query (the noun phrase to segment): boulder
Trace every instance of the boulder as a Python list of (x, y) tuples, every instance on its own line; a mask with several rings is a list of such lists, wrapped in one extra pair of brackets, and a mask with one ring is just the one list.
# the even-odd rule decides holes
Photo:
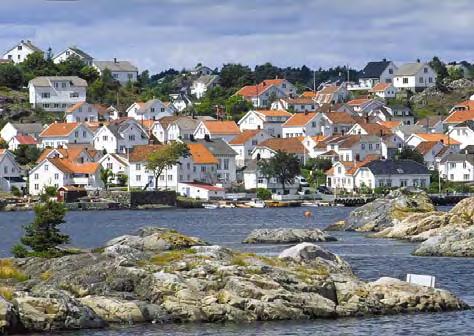
[[(390, 193), (384, 197), (377, 199), (358, 208), (350, 213), (349, 217), (345, 220), (344, 224), (338, 223), (339, 229), (351, 231), (374, 232), (380, 231), (388, 227), (392, 227), (414, 213), (425, 213), (435, 211), (435, 208), (428, 195), (424, 191), (405, 188), (401, 188), (390, 192)], [(328, 229), (336, 229), (337, 227), (331, 225)]]
[(17, 320), (16, 313), (15, 313), (13, 305), (2, 297), (1, 295), (0, 298), (0, 334), (10, 332), (15, 330), (17, 326)]
[(282, 228), (278, 228), (274, 229), (255, 229), (246, 237), (243, 243), (256, 244), (264, 244), (268, 243), (275, 244), (280, 243), (284, 244), (306, 242), (336, 241), (337, 239), (326, 234), (317, 228), (312, 229)]
[(26, 329), (32, 331), (44, 331), (74, 329), (78, 329), (101, 328), (106, 326), (106, 322), (97, 315), (89, 308), (85, 306), (64, 291), (50, 288), (38, 288), (30, 293), (16, 293), (18, 294), (13, 301), (21, 325)]
[(286, 249), (280, 253), (278, 257), (281, 259), (291, 259), (298, 262), (302, 262), (309, 261), (319, 258), (331, 261), (338, 261), (338, 256), (324, 249), (317, 245), (309, 243), (301, 243), (297, 245), (290, 248)]
[(465, 229), (455, 227), (445, 230), (438, 235), (432, 237), (421, 243), (421, 245), (415, 250), (414, 254), (420, 256), (441, 256), (464, 257), (474, 257), (474, 227), (470, 227)]

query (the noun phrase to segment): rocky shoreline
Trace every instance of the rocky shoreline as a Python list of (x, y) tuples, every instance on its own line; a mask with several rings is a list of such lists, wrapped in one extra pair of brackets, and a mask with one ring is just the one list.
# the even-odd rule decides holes
[(302, 243), (285, 250), (277, 257), (268, 257), (235, 251), (219, 246), (210, 245), (198, 238), (189, 237), (168, 229), (144, 228), (135, 234), (118, 237), (110, 241), (101, 248), (52, 259), (35, 258), (15, 259), (2, 259), (0, 263), (0, 330), (7, 333), (93, 328), (104, 328), (113, 323), (178, 322), (248, 322), (260, 320), (288, 320), (438, 311), (469, 309), (467, 305), (448, 291), (415, 285), (391, 278), (382, 278), (373, 282), (363, 282), (353, 274), (349, 264), (338, 256), (314, 244)]
[(278, 228), (274, 229), (255, 229), (241, 242), (247, 244), (285, 244), (307, 242), (319, 242), (336, 241), (336, 238), (328, 235), (322, 231), (316, 228), (310, 229), (286, 228)]
[(414, 255), (425, 256), (474, 257), (474, 198), (467, 198), (462, 200), (448, 212), (437, 211), (425, 192), (417, 190), (400, 189), (392, 192), (384, 198), (380, 198), (353, 211), (346, 221), (338, 222), (330, 226), (325, 230), (350, 230), (370, 233), (369, 237), (408, 240), (421, 243), (413, 253)]

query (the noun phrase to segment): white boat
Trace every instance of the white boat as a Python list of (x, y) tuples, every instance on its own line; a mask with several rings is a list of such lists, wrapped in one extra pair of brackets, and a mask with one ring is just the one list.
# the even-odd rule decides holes
[(320, 203), (318, 202), (303, 202), (302, 201), (301, 206), (310, 207), (319, 207), (320, 205)]
[(219, 206), (217, 204), (205, 203), (201, 205), (204, 207), (202, 208), (209, 209), (217, 209)]
[(253, 199), (249, 202), (245, 203), (247, 205), (253, 208), (262, 208), (266, 207), (266, 206), (265, 202), (259, 199)]

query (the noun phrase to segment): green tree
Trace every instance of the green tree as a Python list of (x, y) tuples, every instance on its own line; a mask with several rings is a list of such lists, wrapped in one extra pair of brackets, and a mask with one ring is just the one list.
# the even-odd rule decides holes
[(220, 77), (219, 84), (224, 88), (231, 89), (229, 88), (237, 89), (243, 86), (252, 84), (254, 81), (252, 70), (247, 66), (239, 64), (234, 64), (230, 63), (228, 64), (224, 64), (220, 72)]
[(463, 78), (464, 76), (463, 70), (454, 66), (453, 66), (448, 69), (448, 74), (449, 80), (453, 81), (456, 80)]
[(272, 195), (271, 191), (267, 189), (262, 188), (258, 188), (256, 194), (257, 198), (258, 198), (262, 200), (267, 200), (271, 199)]
[(80, 76), (82, 70), (86, 65), (86, 63), (77, 56), (76, 55), (72, 55), (65, 60), (61, 62), (57, 65), (58, 69), (58, 72), (63, 76)]
[(4, 64), (0, 64), (0, 86), (4, 86), (15, 90), (20, 88), (24, 82), (24, 78), (23, 73), (20, 68), (10, 63), (6, 63)]
[(225, 106), (227, 114), (231, 115), (236, 118), (240, 118), (243, 114), (247, 113), (253, 107), (252, 103), (246, 100), (242, 97), (238, 95), (234, 95), (230, 97), (225, 101)]
[(33, 146), (23, 145), (19, 145), (18, 148), (12, 153), (15, 155), (15, 159), (18, 164), (23, 165), (32, 164), (36, 162), (36, 161), (39, 157), (42, 151), (38, 148)]
[(101, 168), (100, 171), (100, 179), (102, 182), (104, 186), (105, 190), (107, 190), (114, 175), (111, 169), (106, 168), (108, 169)]
[[(21, 239), (22, 244), (29, 247), (35, 252), (44, 255), (55, 255), (58, 251), (56, 246), (70, 242), (69, 241), (69, 236), (61, 233), (59, 227), (61, 224), (65, 223), (64, 218), (66, 211), (64, 204), (52, 201), (47, 201), (46, 203), (38, 205), (34, 208), (35, 216), (34, 221), (25, 227), (25, 234)], [(18, 249), (18, 246), (14, 248)]]
[(329, 170), (332, 166), (332, 162), (330, 159), (318, 158), (309, 158), (306, 162), (306, 168), (307, 168), (314, 171), (315, 170), (325, 171)]
[(270, 159), (260, 160), (258, 163), (260, 173), (268, 178), (268, 177), (272, 177), (277, 179), (280, 184), (282, 185), (283, 193), (285, 193), (285, 186), (288, 184), (293, 183), (296, 176), (300, 174), (300, 162), (296, 155), (280, 151), (276, 151), (278, 152)]
[(98, 79), (100, 78), (100, 74), (98, 72), (94, 67), (90, 66), (84, 66), (80, 71), (79, 76), (88, 82), (88, 84), (92, 83)]
[(447, 76), (448, 78), (448, 72), (446, 67), (444, 63), (436, 56), (429, 62), (429, 64), (437, 74), (437, 81), (442, 82)]
[(41, 76), (53, 76), (58, 74), (58, 69), (56, 64), (51, 60), (47, 60), (41, 52), (34, 52), (29, 54), (23, 62), (18, 65), (23, 71), (26, 82), (36, 77)]
[(178, 164), (181, 158), (189, 156), (189, 150), (186, 144), (179, 142), (174, 142), (164, 146), (153, 152), (148, 156), (146, 168), (147, 169), (153, 172), (155, 183), (155, 190), (158, 190), (158, 179), (165, 168), (170, 168), (174, 165)]
[(412, 160), (422, 164), (424, 164), (424, 158), (422, 154), (415, 149), (413, 149), (409, 147), (404, 147), (400, 152), (398, 155), (398, 159), (401, 160)]

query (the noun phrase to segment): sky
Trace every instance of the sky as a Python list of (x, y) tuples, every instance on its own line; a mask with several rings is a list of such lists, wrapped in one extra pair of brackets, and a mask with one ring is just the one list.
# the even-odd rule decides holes
[(213, 68), (232, 62), (253, 66), (267, 62), (280, 66), (307, 66), (315, 68), (347, 64), (355, 68), (361, 68), (369, 61), (385, 58), (399, 62), (429, 60), (435, 55), (446, 61), (465, 60), (473, 63), (474, 35), (474, 0), (393, 0), (389, 1), (373, 0), (72, 0), (0, 0), (0, 50), (6, 50), (21, 40), (30, 40), (45, 51), (50, 46), (55, 54), (70, 46), (77, 46), (98, 60), (129, 60), (142, 70), (147, 69), (154, 73), (173, 67), (178, 70), (195, 66), (199, 62)]

